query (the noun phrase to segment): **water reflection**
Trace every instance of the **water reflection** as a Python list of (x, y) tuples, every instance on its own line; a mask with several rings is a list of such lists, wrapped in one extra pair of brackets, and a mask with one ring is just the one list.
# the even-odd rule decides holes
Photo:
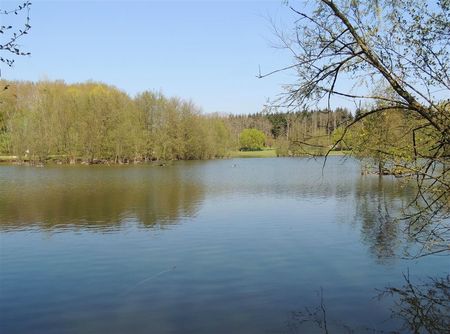
[[(383, 299), (380, 307), (374, 307), (373, 292), (375, 287), (383, 287), (389, 282), (398, 283), (405, 261), (396, 255), (403, 244), (402, 226), (393, 219), (398, 211), (409, 199), (410, 191), (395, 179), (360, 176), (358, 165), (350, 160), (342, 164), (339, 159), (331, 159), (324, 171), (321, 163), (303, 159), (250, 160), (178, 162), (168, 167), (48, 167), (44, 168), (0, 167), (0, 331), (11, 333), (179, 333), (250, 333), (279, 332), (283, 327), (287, 311), (301, 309), (302, 305), (313, 305), (317, 299), (311, 291), (323, 286), (327, 315), (333, 317), (327, 325), (331, 333), (348, 332), (341, 325), (345, 323), (363, 333), (360, 325), (372, 320), (377, 323), (389, 317), (389, 302)], [(438, 259), (420, 263), (416, 269), (422, 275), (435, 275), (449, 263)], [(313, 333), (316, 323), (304, 322), (300, 332)], [(309, 315), (322, 315), (311, 308)]]
[(380, 295), (380, 298), (391, 298), (395, 301), (392, 310), (392, 317), (398, 319), (402, 322), (402, 327), (398, 330), (415, 333), (450, 333), (450, 274), (444, 277), (430, 278), (422, 282), (413, 282), (408, 273), (404, 275), (404, 285), (399, 287), (388, 286)]
[(336, 220), (360, 227), (362, 240), (381, 262), (394, 257), (402, 242), (401, 228), (395, 218), (400, 211), (410, 200), (413, 192), (395, 179), (359, 176), (359, 166), (353, 161), (330, 160), (324, 170), (321, 162), (303, 159), (269, 159), (260, 164), (250, 160), (180, 163), (164, 168), (147, 166), (122, 168), (100, 166), (85, 168), (58, 167), (41, 169), (26, 167), (2, 167), (0, 171), (0, 229), (5, 230), (25, 228), (32, 226), (42, 228), (61, 228), (65, 227), (105, 229), (118, 228), (124, 223), (132, 221), (147, 227), (175, 224), (184, 217), (193, 217), (206, 199), (234, 198), (238, 202), (248, 201), (254, 198), (298, 200), (301, 207), (310, 201), (324, 201), (323, 207), (327, 211), (331, 210), (325, 202), (333, 198), (337, 203), (337, 210), (333, 214)]
[(4, 230), (35, 226), (42, 228), (54, 228), (73, 227), (110, 229), (128, 221), (137, 221), (144, 226), (150, 227), (158, 224), (162, 226), (175, 223), (181, 218), (194, 216), (204, 196), (204, 191), (201, 182), (192, 182), (180, 175), (180, 170), (175, 168), (151, 169), (95, 168), (88, 170), (81, 168), (68, 169), (60, 168), (39, 169), (23, 167), (6, 170), (2, 166), (0, 198), (0, 229)]
[(360, 177), (355, 188), (355, 219), (360, 225), (362, 240), (368, 247), (371, 253), (381, 262), (387, 261), (398, 255), (398, 252), (405, 243), (404, 223), (399, 219), (403, 211), (409, 204), (412, 200), (414, 195), (414, 190), (413, 186), (389, 177)]
[[(304, 333), (306, 329), (308, 333), (322, 333), (326, 334), (347, 333), (389, 333), (393, 334), (408, 333), (417, 334), (421, 333), (440, 334), (450, 333), (450, 275), (442, 277), (429, 278), (424, 281), (413, 281), (408, 273), (403, 275), (404, 283), (400, 286), (390, 286), (383, 289), (378, 295), (378, 300), (387, 299), (392, 303), (390, 318), (377, 326), (371, 323), (356, 327), (336, 319), (333, 315), (333, 309), (328, 308), (322, 288), (318, 293), (318, 304), (304, 307), (304, 309), (290, 312), (286, 326), (288, 333)], [(386, 330), (379, 328), (388, 325), (396, 330)]]
[(132, 221), (146, 227), (161, 226), (178, 223), (183, 217), (193, 217), (206, 199), (234, 198), (237, 203), (260, 197), (271, 199), (298, 199), (300, 207), (311, 201), (323, 201), (326, 212), (330, 210), (327, 200), (332, 199), (337, 202), (336, 211), (332, 213), (337, 221), (353, 224), (360, 229), (363, 243), (367, 245), (373, 255), (381, 262), (394, 258), (403, 243), (402, 228), (396, 218), (401, 210), (412, 198), (413, 190), (394, 179), (387, 177), (382, 178), (359, 175), (358, 165), (353, 161), (330, 160), (323, 171), (321, 162), (303, 159), (269, 159), (260, 164), (250, 160), (180, 163), (164, 168), (147, 166), (118, 168), (100, 166), (85, 168), (58, 167), (41, 169), (26, 167), (2, 167), (0, 171), (0, 229), (7, 230), (31, 227), (48, 228), (61, 228), (65, 227), (105, 229), (118, 228), (124, 223)]

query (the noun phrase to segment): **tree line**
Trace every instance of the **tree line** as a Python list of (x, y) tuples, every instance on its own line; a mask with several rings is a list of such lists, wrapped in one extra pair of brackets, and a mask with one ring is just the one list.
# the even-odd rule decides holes
[(105, 84), (92, 82), (76, 84), (67, 84), (63, 82), (9, 82), (3, 81), (0, 108), (0, 153), (16, 156), (18, 160), (43, 161), (53, 157), (62, 162), (73, 163), (80, 161), (91, 163), (102, 162), (122, 163), (155, 160), (196, 159), (207, 159), (225, 156), (229, 150), (230, 133), (224, 120), (215, 115), (202, 115), (200, 109), (191, 102), (176, 98), (167, 98), (162, 93), (144, 92), (132, 98), (121, 90)]
[[(240, 136), (245, 129), (252, 128), (258, 129), (266, 135), (266, 146), (275, 148), (278, 156), (325, 155), (334, 143), (333, 133), (340, 127), (353, 119), (351, 112), (347, 109), (343, 108), (337, 108), (334, 110), (318, 109), (307, 111), (307, 110), (283, 112), (267, 110), (260, 113), (245, 115), (230, 115), (228, 119), (230, 126), (232, 137), (235, 142), (239, 142)], [(344, 149), (343, 145), (338, 145), (333, 149), (338, 150)]]
[[(183, 160), (220, 158), (228, 156), (232, 150), (269, 147), (274, 148), (279, 156), (324, 155), (330, 150), (346, 150), (377, 167), (379, 173), (405, 172), (404, 163), (402, 170), (394, 162), (412, 162), (418, 154), (426, 155), (436, 142), (437, 133), (428, 127), (420, 128), (422, 121), (413, 113), (389, 111), (371, 114), (371, 109), (358, 109), (355, 115), (346, 109), (282, 112), (264, 110), (256, 114), (238, 115), (204, 114), (193, 102), (165, 96), (161, 93), (147, 91), (132, 97), (117, 88), (101, 83), (91, 82), (75, 84), (67, 84), (61, 81), (46, 82), (14, 82), (2, 81), (0, 108), (0, 155), (13, 155), (20, 161), (43, 162), (50, 159), (68, 163), (84, 162), (91, 163), (115, 163), (142, 162), (154, 160)], [(256, 146), (247, 139), (250, 129), (260, 131), (262, 136), (255, 132), (255, 137), (259, 138)], [(363, 119), (349, 127), (358, 117)]]
[(251, 129), (259, 130), (264, 134), (258, 147), (266, 146), (276, 149), (279, 156), (291, 156), (316, 153), (324, 154), (332, 144), (332, 135), (341, 123), (353, 119), (351, 114), (346, 108), (328, 112), (323, 110), (281, 113), (264, 111), (256, 114), (242, 115), (203, 114), (193, 102), (165, 96), (161, 93), (146, 91), (132, 97), (115, 87), (95, 82), (68, 84), (62, 81), (14, 82), (3, 80), (1, 84), (0, 115), (0, 156), (14, 156), (19, 161), (44, 162), (50, 159), (65, 163), (122, 163), (158, 160), (183, 160), (220, 158), (228, 156), (230, 151), (247, 147), (245, 132)]

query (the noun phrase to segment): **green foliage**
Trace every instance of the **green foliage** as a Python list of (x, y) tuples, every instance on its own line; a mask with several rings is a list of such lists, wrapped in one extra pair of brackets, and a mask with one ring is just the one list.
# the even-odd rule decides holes
[(257, 129), (245, 129), (241, 132), (239, 140), (240, 144), (240, 148), (241, 150), (252, 151), (262, 150), (265, 144), (266, 137), (264, 133), (261, 131)]
[(53, 156), (62, 161), (73, 163), (77, 161), (122, 163), (152, 160), (197, 159), (206, 159), (225, 156), (229, 150), (230, 140), (230, 133), (222, 118), (203, 116), (193, 103), (151, 92), (145, 92), (132, 99), (125, 93), (114, 87), (99, 83), (88, 83), (68, 85), (63, 82), (44, 82), (34, 83), (1, 81), (1, 87), (8, 85), (8, 89), (3, 91), (0, 107), (0, 153), (5, 154), (16, 155), (21, 159), (35, 161), (43, 161)]
[(333, 143), (338, 143), (337, 148), (344, 150), (351, 150), (352, 155), (368, 163), (367, 165), (376, 167), (376, 172), (382, 174), (395, 174), (412, 173), (413, 169), (412, 165), (418, 158), (431, 154), (438, 141), (438, 134), (435, 129), (428, 126), (424, 126), (425, 122), (412, 113), (393, 109), (370, 114), (370, 110), (360, 110), (358, 114), (362, 119), (358, 122), (345, 130), (345, 125), (335, 130), (332, 135)]
[(234, 151), (230, 152), (230, 157), (235, 158), (273, 158), (277, 157), (275, 149), (270, 149), (266, 148), (266, 149), (255, 151)]
[(333, 111), (325, 110), (290, 112), (272, 112), (264, 111), (260, 113), (248, 115), (231, 115), (226, 120), (231, 130), (232, 146), (238, 149), (243, 148), (239, 139), (243, 130), (249, 128), (258, 129), (266, 135), (265, 146), (276, 148), (277, 156), (325, 155), (332, 146), (332, 132), (339, 127), (339, 125), (347, 122), (353, 119), (352, 114), (347, 110), (340, 107)]
[(280, 113), (279, 113), (268, 114), (268, 118), (272, 125), (271, 133), (272, 135), (275, 139), (284, 134), (286, 134), (287, 124), (288, 124), (286, 114)]

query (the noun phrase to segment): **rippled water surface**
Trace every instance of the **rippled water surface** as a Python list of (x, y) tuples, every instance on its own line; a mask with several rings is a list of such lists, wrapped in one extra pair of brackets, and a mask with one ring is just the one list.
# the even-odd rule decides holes
[[(404, 273), (419, 277), (442, 275), (448, 268), (448, 259), (437, 257), (415, 260), (401, 259), (406, 244), (402, 237), (401, 227), (389, 218), (411, 197), (411, 190), (396, 179), (388, 177), (360, 176), (358, 163), (331, 157), (322, 171), (323, 160), (281, 159), (244, 159), (198, 162), (179, 162), (165, 167), (147, 166), (38, 167), (0, 166), (0, 333), (324, 333), (317, 320), (326, 318), (329, 333), (348, 333), (347, 327), (358, 333), (366, 329), (393, 330), (402, 325), (400, 320), (391, 318), (392, 300), (376, 298), (378, 289), (402, 283)], [(305, 306), (313, 313), (322, 302), (326, 312), (305, 316)]]

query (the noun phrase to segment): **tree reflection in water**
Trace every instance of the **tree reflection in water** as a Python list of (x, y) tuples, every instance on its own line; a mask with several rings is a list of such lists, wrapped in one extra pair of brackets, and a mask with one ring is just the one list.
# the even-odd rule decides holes
[(419, 334), (423, 333), (436, 334), (446, 334), (450, 333), (450, 275), (439, 278), (430, 278), (426, 281), (417, 283), (413, 283), (408, 274), (404, 275), (404, 285), (399, 287), (388, 286), (377, 295), (379, 299), (391, 298), (394, 306), (390, 310), (392, 319), (399, 321), (401, 325), (394, 329), (389, 331), (381, 330), (367, 326), (354, 327), (339, 321), (333, 321), (328, 315), (333, 312), (327, 308), (324, 299), (322, 288), (319, 293), (320, 303), (312, 307), (305, 307), (304, 310), (291, 312), (287, 323), (288, 333), (304, 333), (304, 329), (312, 325), (319, 333), (329, 334), (344, 333), (389, 333), (393, 334), (406, 333), (410, 333)]
[(387, 296), (394, 298), (395, 305), (392, 311), (392, 317), (400, 319), (403, 323), (401, 330), (416, 333), (450, 333), (450, 274), (442, 278), (430, 278), (428, 281), (414, 284), (411, 280), (408, 274), (404, 275), (405, 284), (401, 287), (387, 287), (380, 295), (381, 299)]
[[(410, 258), (423, 256), (435, 253), (441, 253), (450, 251), (449, 245), (442, 245), (446, 238), (448, 222), (438, 220), (422, 225), (412, 225), (408, 215), (415, 208), (411, 207), (416, 191), (414, 184), (403, 180), (396, 180), (390, 177), (367, 177), (359, 180), (355, 188), (354, 196), (355, 206), (354, 222), (360, 225), (362, 242), (366, 244), (379, 263), (385, 263), (403, 256)], [(429, 240), (437, 241), (440, 236), (440, 245)]]
[(404, 226), (398, 218), (401, 214), (403, 208), (408, 204), (412, 197), (413, 192), (410, 186), (384, 178), (378, 177), (360, 178), (356, 186), (354, 195), (355, 207), (354, 221), (360, 225), (362, 242), (366, 244), (372, 255), (374, 255), (378, 262), (383, 263), (396, 258), (401, 248), (407, 244), (405, 237), (406, 234), (402, 233)]
[(88, 169), (83, 167), (65, 168), (51, 167), (41, 170), (25, 168), (15, 169), (10, 178), (3, 180), (4, 191), (0, 191), (0, 231), (16, 230), (33, 226), (42, 229), (86, 229), (104, 231), (120, 228), (122, 224), (132, 221), (137, 222), (144, 227), (156, 227), (163, 228), (168, 225), (175, 224), (184, 217), (194, 217), (204, 197), (203, 183), (190, 181), (177, 168), (137, 167), (131, 169), (100, 166)]

